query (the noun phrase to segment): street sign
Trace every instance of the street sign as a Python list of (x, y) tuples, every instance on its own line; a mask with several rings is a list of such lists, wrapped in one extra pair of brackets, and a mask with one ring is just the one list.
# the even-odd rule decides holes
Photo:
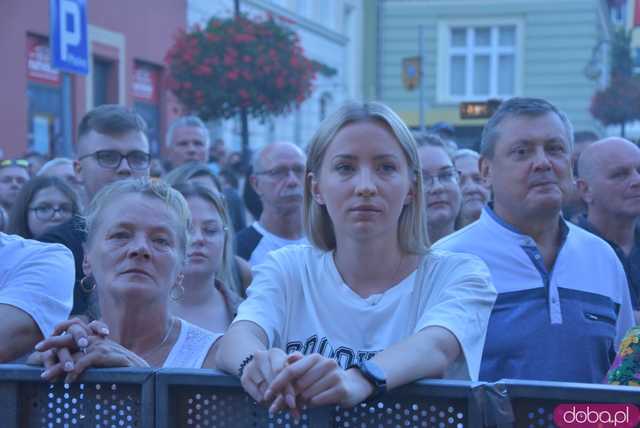
[(404, 85), (407, 90), (412, 90), (420, 83), (421, 71), (421, 57), (409, 57), (402, 60), (403, 81)]
[(462, 102), (459, 107), (460, 111), (460, 117), (463, 119), (475, 119), (490, 118), (498, 108), (502, 101), (493, 99), (485, 102)]
[(88, 74), (88, 39), (86, 7), (86, 0), (50, 0), (50, 42), (53, 67), (63, 71), (79, 74)]

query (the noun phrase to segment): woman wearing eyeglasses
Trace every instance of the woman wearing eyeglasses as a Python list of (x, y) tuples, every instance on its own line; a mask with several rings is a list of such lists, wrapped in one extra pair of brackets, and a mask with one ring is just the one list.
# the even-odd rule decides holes
[(235, 259), (233, 249), (233, 229), (226, 205), (222, 196), (199, 184), (183, 183), (174, 186), (185, 198), (192, 214), (192, 224), (190, 245), (187, 251), (187, 258), (182, 285), (172, 297), (170, 309), (173, 314), (212, 332), (224, 332), (235, 315), (238, 305), (242, 300), (237, 290), (239, 290), (233, 270)]
[(446, 144), (438, 135), (429, 134), (420, 136), (417, 140), (418, 152), (422, 165), (423, 186), (426, 205), (426, 211), (430, 241), (434, 243), (455, 231), (455, 224), (461, 208), (462, 197), (459, 183), (458, 173), (447, 150)]
[(49, 228), (64, 223), (80, 212), (79, 199), (74, 190), (64, 181), (56, 177), (46, 176), (40, 176), (32, 179), (24, 185), (18, 194), (10, 215), (9, 227), (6, 231), (10, 234), (16, 234), (28, 239), (36, 238)]

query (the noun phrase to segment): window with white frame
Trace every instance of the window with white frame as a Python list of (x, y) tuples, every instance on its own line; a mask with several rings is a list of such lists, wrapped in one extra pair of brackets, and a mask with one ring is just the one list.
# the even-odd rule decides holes
[(516, 95), (518, 54), (518, 26), (514, 24), (503, 24), (505, 25), (448, 26), (446, 59), (448, 68), (445, 97), (453, 101), (495, 98), (505, 98)]

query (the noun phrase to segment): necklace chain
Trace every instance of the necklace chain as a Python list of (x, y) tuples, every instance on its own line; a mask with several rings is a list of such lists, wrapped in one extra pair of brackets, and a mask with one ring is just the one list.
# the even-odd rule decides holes
[(170, 324), (163, 338), (159, 344), (155, 346), (151, 349), (144, 352), (142, 355), (149, 355), (156, 351), (164, 345), (167, 341), (173, 329), (175, 322), (175, 317), (171, 317), (170, 322)]
[(392, 280), (395, 282), (401, 266), (405, 256), (403, 253), (400, 258), (397, 266), (393, 275), (393, 276)]

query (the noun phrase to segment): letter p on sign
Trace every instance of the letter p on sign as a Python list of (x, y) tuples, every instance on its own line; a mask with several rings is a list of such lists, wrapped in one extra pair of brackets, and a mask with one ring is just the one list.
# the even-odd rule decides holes
[(52, 66), (62, 71), (81, 74), (88, 74), (88, 29), (86, 9), (86, 0), (50, 0), (50, 24), (51, 32), (50, 37), (52, 57)]
[(70, 0), (61, 0), (59, 11), (60, 15), (59, 19), (61, 24), (60, 33), (60, 39), (61, 57), (65, 62), (69, 57), (69, 48), (78, 46), (81, 40), (80, 25), (80, 9), (76, 3)]

